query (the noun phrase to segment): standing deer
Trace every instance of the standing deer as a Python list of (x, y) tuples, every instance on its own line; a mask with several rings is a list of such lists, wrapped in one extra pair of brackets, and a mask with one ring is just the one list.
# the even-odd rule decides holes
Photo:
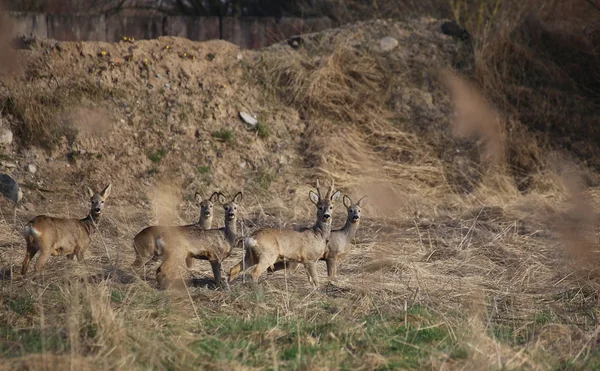
[(23, 235), (27, 245), (27, 249), (21, 272), (22, 276), (26, 274), (31, 260), (39, 250), (40, 254), (34, 267), (37, 272), (41, 271), (50, 256), (59, 256), (66, 255), (69, 260), (73, 260), (75, 255), (79, 261), (83, 261), (85, 251), (91, 243), (91, 238), (96, 229), (96, 224), (100, 219), (105, 201), (111, 191), (112, 185), (110, 184), (99, 193), (94, 193), (89, 187), (85, 187), (87, 196), (90, 197), (91, 207), (89, 215), (82, 219), (71, 219), (57, 218), (44, 215), (37, 216), (28, 222), (24, 229)]
[(317, 193), (309, 191), (309, 198), (315, 205), (317, 209), (317, 219), (314, 226), (301, 231), (287, 229), (263, 228), (255, 232), (249, 237), (245, 239), (245, 256), (243, 260), (231, 268), (229, 275), (230, 282), (244, 269), (254, 266), (251, 275), (255, 283), (262, 273), (266, 271), (268, 267), (272, 267), (277, 260), (284, 259), (304, 264), (310, 281), (314, 286), (318, 286), (318, 277), (316, 271), (316, 262), (325, 254), (326, 243), (331, 231), (331, 215), (334, 203), (339, 199), (340, 191), (333, 193), (334, 183), (332, 182), (325, 197), (322, 197), (317, 179)]
[[(178, 229), (182, 226), (148, 226), (139, 232), (134, 238), (133, 248), (136, 254), (136, 258), (133, 264), (135, 268), (146, 264), (153, 260), (158, 254), (156, 243), (157, 238), (162, 234), (166, 233), (170, 229)], [(200, 209), (200, 216), (197, 223), (183, 226), (189, 228), (196, 227), (202, 229), (210, 229), (212, 225), (214, 203), (218, 198), (218, 192), (214, 192), (209, 199), (203, 200), (198, 191), (195, 195), (195, 200), (199, 203)], [(187, 267), (191, 268), (193, 261), (191, 258), (186, 260)]]
[(232, 247), (238, 243), (237, 222), (238, 205), (242, 200), (242, 192), (238, 192), (229, 203), (222, 193), (218, 193), (218, 201), (223, 206), (225, 223), (224, 227), (206, 230), (192, 226), (179, 227), (174, 233), (161, 234), (155, 241), (160, 254), (164, 254), (163, 262), (156, 272), (156, 277), (160, 287), (165, 288), (169, 286), (171, 281), (179, 272), (183, 260), (194, 259), (208, 260), (211, 265), (215, 282), (217, 285), (221, 284), (221, 265), (223, 260), (230, 256)]
[[(363, 196), (357, 203), (353, 204), (349, 196), (343, 195), (343, 203), (347, 210), (347, 218), (344, 226), (340, 229), (331, 231), (330, 235), (324, 255), (319, 259), (326, 262), (328, 277), (335, 280), (339, 261), (350, 251), (351, 242), (355, 235), (359, 225), (361, 216), (361, 208), (367, 204), (368, 196)], [(270, 271), (275, 271), (283, 269), (288, 269), (295, 272), (297, 266), (297, 262), (293, 261), (288, 262), (284, 261), (278, 261)]]

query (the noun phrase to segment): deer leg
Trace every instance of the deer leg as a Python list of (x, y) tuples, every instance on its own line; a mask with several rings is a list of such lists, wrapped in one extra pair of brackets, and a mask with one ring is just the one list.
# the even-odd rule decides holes
[(75, 253), (70, 253), (72, 254), (67, 254), (66, 256), (68, 260), (73, 260), (75, 255)]
[(83, 249), (79, 248), (75, 253), (79, 262), (83, 262), (84, 260), (84, 253)]
[(271, 257), (266, 256), (262, 255), (264, 256), (261, 256), (258, 262), (254, 267), (251, 273), (252, 278), (255, 283), (258, 282), (258, 279), (262, 273), (266, 271), (268, 268), (274, 264), (277, 258), (278, 257), (269, 258)]
[(50, 250), (43, 250), (38, 258), (37, 262), (36, 260), (35, 268), (36, 272), (38, 272), (42, 270), (43, 266), (44, 266), (51, 255)]
[(316, 271), (316, 262), (305, 262), (304, 265), (308, 275), (309, 281), (314, 287), (317, 287), (319, 282), (318, 277), (318, 275)]
[(325, 260), (327, 268), (328, 277), (331, 279), (334, 279), (336, 275), (336, 259), (334, 258), (329, 258)]
[(187, 256), (185, 259), (186, 268), (191, 269), (193, 265), (194, 259), (192, 256)]
[(229, 282), (233, 281), (242, 270), (242, 268), (246, 269), (256, 264), (256, 260), (253, 252), (251, 251), (246, 251), (246, 253), (243, 260), (241, 261), (230, 269), (228, 281)]
[(24, 261), (23, 261), (21, 273), (23, 275), (25, 275), (28, 269), (31, 260), (35, 255), (37, 253), (37, 249), (36, 249), (32, 246), (33, 247), (28, 246), (27, 249)]
[(274, 272), (280, 270), (285, 269), (293, 273), (297, 270), (299, 264), (295, 261), (283, 260), (281, 260), (276, 262), (273, 266), (273, 268), (269, 267), (267, 272)]
[(221, 262), (219, 261), (210, 261), (211, 267), (213, 272), (214, 280), (217, 285), (220, 285), (221, 283)]

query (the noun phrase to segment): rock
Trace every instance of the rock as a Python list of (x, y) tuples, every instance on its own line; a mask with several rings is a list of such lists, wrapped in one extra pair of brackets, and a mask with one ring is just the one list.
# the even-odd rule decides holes
[(35, 174), (37, 171), (37, 167), (36, 165), (31, 163), (32, 164), (28, 164), (27, 168), (28, 172), (32, 173), (30, 174)]
[(237, 60), (240, 61), (243, 59), (243, 55), (242, 53), (238, 53), (236, 57)]
[(468, 31), (461, 27), (454, 21), (447, 21), (441, 25), (441, 32), (454, 38), (464, 41), (468, 41), (470, 37)]
[(381, 50), (385, 52), (390, 51), (397, 47), (398, 45), (398, 41), (394, 38), (390, 36), (386, 36), (379, 40)]
[(0, 161), (0, 166), (2, 166), (6, 168), (16, 168), (17, 166), (17, 164), (15, 163), (3, 161), (1, 163)]
[(0, 144), (10, 145), (12, 143), (13, 139), (13, 135), (12, 131), (8, 130), (9, 129), (0, 128)]
[(18, 184), (12, 177), (7, 174), (0, 173), (0, 193), (15, 204), (16, 204), (21, 200), (22, 196), (22, 192)]
[(256, 126), (257, 122), (258, 122), (257, 119), (245, 112), (241, 111), (240, 110), (239, 114), (243, 121), (252, 127)]

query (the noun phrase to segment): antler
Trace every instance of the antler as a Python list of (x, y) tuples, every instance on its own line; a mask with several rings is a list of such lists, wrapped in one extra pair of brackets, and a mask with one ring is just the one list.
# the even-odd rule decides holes
[(319, 199), (322, 199), (321, 192), (320, 193), (320, 188), (319, 179), (316, 180), (316, 185), (317, 193), (319, 197)]
[(325, 198), (326, 200), (330, 200), (334, 187), (334, 181), (335, 180), (331, 179), (330, 188), (329, 186), (328, 191)]

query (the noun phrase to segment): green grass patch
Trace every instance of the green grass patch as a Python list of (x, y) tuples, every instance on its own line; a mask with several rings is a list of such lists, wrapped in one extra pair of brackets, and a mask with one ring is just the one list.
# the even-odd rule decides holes
[(380, 369), (417, 369), (426, 368), (431, 357), (437, 354), (444, 354), (455, 361), (466, 360), (469, 355), (467, 350), (459, 346), (444, 323), (430, 314), (424, 307), (411, 310), (407, 316), (408, 322), (404, 324), (404, 316), (394, 317), (386, 317), (376, 314), (351, 320), (330, 320), (329, 315), (315, 319), (278, 317), (274, 315), (256, 315), (246, 318), (231, 316), (211, 316), (203, 321), (202, 332), (207, 335), (200, 338), (191, 345), (191, 350), (197, 353), (199, 359), (216, 363), (239, 364), (249, 367), (267, 368), (272, 367), (274, 358), (281, 368), (290, 369), (309, 368), (318, 366), (332, 369), (352, 369), (363, 365), (363, 359), (369, 354), (378, 353), (389, 361)]
[(154, 163), (158, 163), (162, 161), (162, 159), (166, 156), (167, 152), (166, 148), (160, 148), (148, 154), (148, 158)]
[(201, 175), (208, 174), (210, 171), (210, 167), (206, 166), (198, 166), (197, 169), (197, 173)]
[(214, 137), (219, 140), (225, 142), (231, 142), (233, 139), (233, 134), (231, 130), (227, 129), (220, 129), (220, 130), (213, 132), (213, 137)]
[(258, 121), (254, 128), (254, 130), (258, 136), (259, 138), (263, 139), (267, 138), (270, 134), (270, 131), (268, 126), (262, 122)]

